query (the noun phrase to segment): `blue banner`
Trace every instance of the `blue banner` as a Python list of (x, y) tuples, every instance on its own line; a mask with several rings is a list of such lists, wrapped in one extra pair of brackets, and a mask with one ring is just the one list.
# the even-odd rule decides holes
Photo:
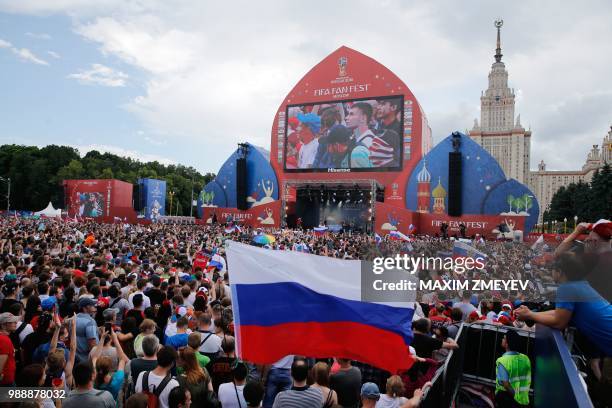
[(141, 199), (143, 200), (142, 206), (145, 218), (156, 222), (160, 217), (165, 215), (166, 185), (166, 181), (146, 178), (147, 179), (139, 179)]

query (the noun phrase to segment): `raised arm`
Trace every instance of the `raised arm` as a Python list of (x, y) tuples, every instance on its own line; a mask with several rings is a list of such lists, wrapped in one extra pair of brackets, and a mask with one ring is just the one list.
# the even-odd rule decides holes
[(76, 314), (73, 314), (70, 320), (70, 348), (69, 357), (68, 361), (66, 365), (66, 373), (67, 371), (66, 377), (68, 381), (68, 372), (72, 377), (72, 369), (74, 365), (75, 361), (76, 351), (77, 347), (76, 324)]
[(47, 354), (51, 354), (57, 347), (57, 345), (61, 328), (61, 323), (59, 319), (59, 317), (54, 311), (53, 320), (54, 326), (54, 330), (52, 338), (50, 344), (49, 353)]
[(555, 250), (554, 255), (556, 257), (567, 251), (571, 249), (574, 242), (580, 234), (581, 235), (587, 233), (589, 225), (588, 223), (579, 223), (576, 227), (572, 233), (566, 238), (563, 241)]
[(124, 370), (126, 364), (129, 360), (128, 356), (125, 354), (123, 350), (120, 342), (118, 338), (117, 333), (115, 333), (114, 329), (111, 328), (111, 338), (116, 349), (118, 356), (119, 360), (118, 365), (118, 370)]

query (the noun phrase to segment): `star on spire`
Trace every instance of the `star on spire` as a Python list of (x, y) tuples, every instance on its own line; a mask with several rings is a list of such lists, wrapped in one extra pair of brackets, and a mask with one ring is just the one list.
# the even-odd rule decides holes
[(495, 60), (497, 63), (501, 62), (501, 57), (502, 59), (503, 54), (501, 54), (501, 45), (500, 34), (500, 30), (503, 25), (503, 18), (502, 20), (501, 18), (494, 21), (494, 25), (497, 29), (497, 41), (496, 45), (497, 45), (496, 49)]

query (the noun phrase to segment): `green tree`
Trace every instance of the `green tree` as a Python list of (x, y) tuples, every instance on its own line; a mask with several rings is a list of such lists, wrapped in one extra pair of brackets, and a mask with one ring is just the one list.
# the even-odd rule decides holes
[(508, 195), (507, 198), (507, 202), (509, 206), (509, 212), (512, 212), (512, 208), (515, 199), (513, 195)]
[[(158, 162), (143, 163), (133, 159), (120, 157), (109, 153), (101, 153), (94, 150), (81, 157), (76, 149), (66, 146), (49, 145), (40, 149), (34, 146), (2, 145), (0, 149), (0, 176), (11, 179), (11, 209), (38, 210), (44, 207), (51, 200), (56, 207), (63, 207), (62, 196), (62, 180), (75, 179), (115, 178), (135, 184), (138, 178), (153, 178), (166, 180), (168, 184), (168, 191), (175, 190), (173, 214), (189, 215), (192, 193), (194, 198), (198, 196), (200, 190), (216, 176), (212, 173), (202, 174), (192, 167), (180, 165), (163, 165)], [(0, 208), (6, 208), (7, 182), (0, 182)]]

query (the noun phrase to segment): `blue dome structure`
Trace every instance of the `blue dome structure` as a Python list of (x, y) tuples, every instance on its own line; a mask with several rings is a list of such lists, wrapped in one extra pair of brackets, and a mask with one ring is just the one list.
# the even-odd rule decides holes
[[(460, 133), (461, 137), (460, 151), (462, 155), (462, 213), (467, 214), (508, 215), (522, 215), (527, 216), (525, 227), (527, 232), (536, 224), (539, 213), (539, 206), (532, 192), (524, 185), (513, 179), (508, 180), (501, 167), (494, 158), (483, 148), (466, 135)], [(436, 185), (448, 190), (448, 154), (454, 151), (452, 144), (452, 135), (449, 135), (434, 147), (415, 167), (407, 182), (406, 193), (406, 208), (412, 211), (417, 211), (417, 183), (427, 183), (434, 179)], [(516, 208), (510, 208), (508, 201), (515, 200), (520, 197), (527, 202), (528, 208), (525, 212), (525, 205), (516, 201)], [(433, 208), (435, 198), (431, 195), (429, 209)], [(444, 202), (445, 214), (448, 203)], [(436, 186), (431, 185), (431, 190)]]
[[(262, 148), (247, 143), (248, 151), (246, 158), (247, 178), (247, 204), (252, 207), (278, 200), (279, 194), (278, 180), (274, 171), (269, 162), (269, 152)], [(206, 206), (235, 208), (237, 204), (236, 181), (236, 161), (239, 156), (238, 148), (223, 164), (215, 179), (207, 184), (203, 189), (198, 199), (198, 215), (202, 217), (202, 208)]]

